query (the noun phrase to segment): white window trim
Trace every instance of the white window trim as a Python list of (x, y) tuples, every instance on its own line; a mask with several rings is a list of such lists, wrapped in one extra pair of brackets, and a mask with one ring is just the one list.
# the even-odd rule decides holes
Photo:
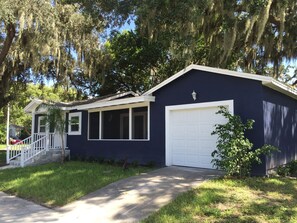
[(45, 117), (43, 116), (39, 116), (38, 119), (38, 129), (37, 130), (38, 134), (46, 134), (47, 130), (47, 125), (46, 124), (44, 125), (45, 129), (45, 132), (40, 132), (40, 129), (41, 125), (40, 124), (41, 120), (45, 119)]
[[(74, 113), (69, 113), (68, 120), (68, 135), (81, 135), (81, 131), (82, 117), (82, 113), (80, 112), (76, 112)], [(78, 128), (79, 126), (78, 131), (71, 131), (71, 118), (74, 117), (78, 117), (79, 119), (78, 126)]]
[[(117, 106), (109, 108), (93, 109), (88, 110), (88, 127), (87, 140), (90, 141), (150, 141), (150, 103), (139, 103), (141, 104), (126, 106), (128, 105), (121, 106)], [(103, 124), (102, 113), (105, 111), (120, 110), (125, 109), (129, 109), (129, 116), (133, 117), (132, 116), (132, 108), (139, 108), (142, 107), (147, 107), (147, 138), (145, 139), (133, 139), (132, 136), (132, 120), (130, 117), (129, 122), (129, 139), (104, 139), (102, 138), (103, 134), (102, 133), (103, 127), (102, 122)], [(93, 112), (97, 112), (101, 113), (99, 115), (99, 139), (90, 139), (89, 137), (90, 113), (92, 113)], [(131, 124), (131, 128), (130, 126)]]

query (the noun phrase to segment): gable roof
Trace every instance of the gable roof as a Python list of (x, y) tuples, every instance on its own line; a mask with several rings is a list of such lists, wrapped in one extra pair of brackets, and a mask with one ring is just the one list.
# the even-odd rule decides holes
[(154, 87), (143, 94), (144, 95), (146, 96), (151, 95), (156, 91), (180, 77), (188, 72), (192, 70), (198, 70), (203, 71), (230, 76), (235, 77), (258, 81), (262, 82), (263, 85), (273, 89), (291, 97), (295, 99), (297, 99), (297, 91), (290, 87), (278, 81), (271, 77), (254, 74), (240, 72), (223, 69), (197, 65), (192, 64), (167, 79)]
[(71, 107), (83, 105), (89, 104), (101, 101), (109, 101), (122, 98), (134, 97), (138, 95), (137, 94), (131, 91), (128, 92), (112, 94), (107, 95), (93, 98), (85, 100), (75, 101), (66, 103), (64, 102), (58, 102), (54, 104), (60, 107)]
[[(102, 107), (112, 106), (126, 104), (143, 102), (148, 101), (154, 101), (154, 97), (150, 96), (140, 96), (135, 93), (131, 91), (127, 92), (121, 93), (118, 93), (94, 98), (85, 100), (70, 102), (67, 103), (63, 102), (59, 102), (51, 103), (61, 108), (62, 110), (87, 109)], [(24, 109), (25, 113), (30, 113), (34, 112), (39, 105), (44, 104), (49, 104), (49, 102), (40, 100), (38, 99), (33, 99)]]

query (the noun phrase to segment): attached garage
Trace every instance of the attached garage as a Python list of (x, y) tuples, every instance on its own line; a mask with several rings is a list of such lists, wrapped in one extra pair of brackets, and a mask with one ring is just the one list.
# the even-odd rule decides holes
[(219, 109), (219, 106), (226, 106), (232, 115), (233, 113), (233, 100), (224, 101), (205, 103), (192, 104), (172, 106), (166, 106), (166, 166), (174, 165), (205, 168), (214, 168), (211, 162), (212, 158), (211, 153), (215, 150), (216, 146), (217, 137), (211, 134), (216, 124), (223, 124), (227, 122), (223, 116), (216, 114)]
[[(216, 136), (211, 135), (215, 125), (226, 122), (220, 115), (215, 114), (219, 106), (227, 106), (230, 112), (241, 117), (244, 122), (249, 118), (255, 121), (253, 130), (247, 132), (247, 136), (252, 143), (254, 149), (261, 147), (265, 144), (270, 144), (279, 148), (280, 152), (268, 157), (261, 157), (262, 163), (253, 166), (252, 175), (265, 175), (271, 169), (296, 159), (297, 155), (297, 92), (284, 84), (270, 77), (232, 71), (196, 65), (190, 65), (142, 95), (155, 96), (155, 102), (151, 103), (150, 125), (151, 131), (151, 151), (159, 161), (167, 166), (173, 165), (206, 168), (213, 168), (211, 154), (216, 148)], [(194, 91), (196, 98), (192, 95)]]

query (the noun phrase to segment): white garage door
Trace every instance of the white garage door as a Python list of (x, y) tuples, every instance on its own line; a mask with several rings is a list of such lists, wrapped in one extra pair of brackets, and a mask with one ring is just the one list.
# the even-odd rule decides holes
[[(175, 109), (179, 106), (174, 106), (175, 108), (167, 112), (168, 116), (166, 120), (167, 124), (166, 151), (166, 160), (166, 164), (173, 165), (208, 168), (213, 168), (211, 161), (212, 160), (211, 153), (216, 149), (216, 144), (217, 136), (211, 135), (211, 133), (214, 129), (215, 124), (222, 124), (227, 122), (224, 117), (215, 113), (219, 110), (218, 106), (207, 107), (201, 106), (203, 107), (184, 109), (182, 105), (180, 109)], [(202, 104), (207, 106), (207, 103)]]

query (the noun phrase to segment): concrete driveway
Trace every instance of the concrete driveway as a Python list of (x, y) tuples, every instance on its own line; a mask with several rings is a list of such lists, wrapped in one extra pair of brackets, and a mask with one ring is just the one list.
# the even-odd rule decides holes
[(73, 222), (71, 223), (82, 222), (94, 223), (101, 222), (137, 222), (146, 217), (151, 213), (168, 203), (180, 193), (198, 185), (204, 181), (210, 179), (220, 176), (223, 173), (213, 170), (195, 168), (172, 167), (166, 167), (138, 176), (127, 178), (111, 184), (103, 188), (85, 196), (74, 202), (60, 208), (50, 209), (40, 206), (28, 201), (4, 194), (0, 191), (0, 223), (6, 223), (11, 222), (15, 223), (48, 222)]

